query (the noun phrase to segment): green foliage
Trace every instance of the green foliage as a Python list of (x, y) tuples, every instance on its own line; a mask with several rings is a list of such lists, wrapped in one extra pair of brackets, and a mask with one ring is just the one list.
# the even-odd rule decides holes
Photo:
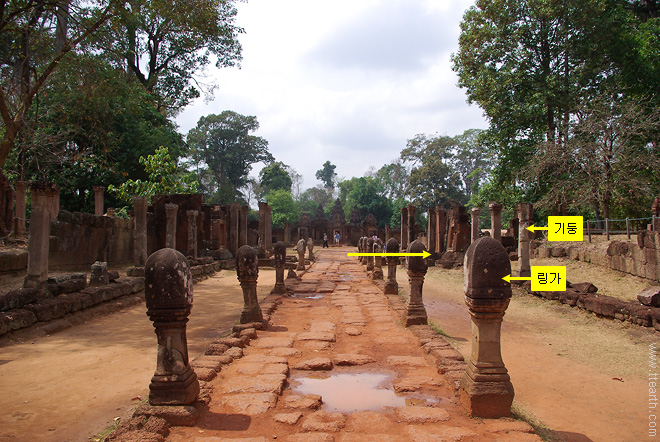
[(283, 228), (285, 224), (292, 224), (298, 221), (300, 217), (300, 211), (290, 192), (279, 188), (268, 193), (266, 197), (266, 202), (272, 207), (272, 223), (275, 228)]
[(290, 192), (292, 187), (292, 180), (287, 170), (287, 166), (281, 162), (275, 162), (269, 165), (268, 165), (261, 170), (259, 174), (260, 184), (262, 191), (266, 194), (274, 190), (285, 190)]
[(319, 205), (321, 205), (327, 213), (331, 208), (333, 204), (333, 192), (319, 185), (317, 187), (309, 188), (304, 191), (299, 197), (298, 202), (301, 213), (305, 213), (311, 217), (314, 217), (317, 211)]
[(318, 180), (322, 181), (326, 188), (334, 189), (337, 175), (335, 172), (336, 166), (329, 162), (331, 161), (327, 161), (323, 164), (322, 169), (316, 171), (315, 175)]
[(237, 36), (244, 31), (235, 25), (236, 9), (234, 0), (198, 0), (194, 2), (161, 0), (132, 0), (122, 3), (121, 10), (105, 28), (96, 43), (118, 66), (126, 66), (143, 88), (153, 94), (159, 109), (173, 115), (203, 93), (211, 94), (213, 88), (206, 87), (194, 76), (213, 60), (217, 68), (234, 66), (241, 61), (241, 47)]
[(259, 125), (255, 116), (245, 116), (232, 111), (225, 111), (218, 115), (213, 114), (200, 118), (196, 127), (188, 131), (187, 140), (189, 149), (188, 154), (198, 167), (198, 172), (206, 174), (207, 180), (202, 181), (204, 193), (208, 195), (210, 201), (225, 204), (239, 200), (241, 196), (239, 189), (243, 188), (248, 182), (248, 175), (253, 164), (260, 162), (270, 163), (275, 160), (268, 150), (268, 143), (264, 138), (249, 134), (258, 129)]
[(379, 226), (382, 227), (392, 219), (392, 206), (387, 197), (383, 194), (383, 190), (375, 179), (371, 177), (352, 178), (352, 186), (346, 197), (346, 204), (343, 208), (348, 219), (354, 208), (357, 207), (363, 220), (369, 214), (373, 214), (378, 221)]
[(133, 196), (147, 196), (176, 193), (196, 193), (198, 185), (193, 175), (186, 172), (178, 171), (176, 164), (169, 155), (167, 147), (161, 147), (157, 149), (155, 154), (145, 157), (140, 157), (139, 161), (143, 166), (149, 178), (145, 181), (141, 180), (129, 180), (118, 186), (108, 186), (108, 191), (115, 193), (122, 201), (131, 202)]

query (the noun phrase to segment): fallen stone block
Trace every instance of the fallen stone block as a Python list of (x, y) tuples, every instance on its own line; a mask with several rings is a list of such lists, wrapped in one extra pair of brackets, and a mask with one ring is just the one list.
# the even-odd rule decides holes
[(637, 298), (641, 304), (648, 306), (655, 307), (660, 307), (660, 286), (653, 286), (645, 289), (637, 295)]

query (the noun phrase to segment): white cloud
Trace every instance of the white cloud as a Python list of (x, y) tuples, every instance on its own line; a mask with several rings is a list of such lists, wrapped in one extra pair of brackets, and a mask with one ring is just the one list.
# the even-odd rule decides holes
[(207, 74), (218, 87), (214, 101), (205, 105), (201, 100), (185, 110), (177, 119), (182, 131), (187, 132), (201, 116), (226, 110), (257, 116), (261, 126), (257, 134), (268, 140), (271, 153), (303, 175), (305, 188), (316, 185), (315, 171), (328, 159), (337, 166), (337, 174), (347, 178), (363, 175), (372, 165), (377, 168), (397, 157), (408, 139), (419, 133), (459, 134), (468, 128), (487, 128), (480, 109), (466, 104), (464, 92), (456, 86), (457, 78), (451, 69), (450, 54), (456, 52), (461, 16), (473, 1), (374, 0), (321, 2), (305, 0), (251, 0), (246, 4), (239, 3), (238, 24), (247, 31), (240, 39), (243, 45), (242, 69), (209, 70)]

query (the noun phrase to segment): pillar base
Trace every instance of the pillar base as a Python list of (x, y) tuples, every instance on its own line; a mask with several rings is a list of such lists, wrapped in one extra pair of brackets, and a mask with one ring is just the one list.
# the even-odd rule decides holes
[(382, 269), (378, 268), (375, 268), (372, 274), (372, 279), (375, 280), (383, 280), (383, 274)]
[(196, 400), (200, 389), (198, 380), (196, 374), (189, 365), (182, 375), (154, 375), (149, 386), (150, 391), (149, 396), (149, 403), (152, 405), (190, 405)]
[(23, 288), (33, 288), (40, 289), (45, 287), (47, 283), (47, 274), (45, 277), (40, 275), (30, 275), (28, 274), (24, 280)]
[(287, 293), (287, 289), (284, 283), (283, 282), (281, 283), (276, 283), (274, 287), (271, 291), (270, 294), (285, 294)]
[(387, 294), (398, 294), (398, 285), (395, 281), (388, 280), (384, 288), (384, 293)]
[(423, 305), (421, 308), (416, 306), (410, 307), (406, 305), (405, 312), (405, 328), (414, 325), (427, 325), (428, 321), (427, 314)]
[(260, 308), (258, 307), (253, 309), (247, 310), (243, 310), (241, 314), (240, 321), (241, 324), (244, 324), (252, 322), (263, 322), (263, 316)]
[(511, 407), (514, 396), (514, 389), (511, 381), (475, 381), (466, 373), (461, 380), (461, 387), (459, 393), (459, 401), (472, 417), (489, 418), (511, 417)]

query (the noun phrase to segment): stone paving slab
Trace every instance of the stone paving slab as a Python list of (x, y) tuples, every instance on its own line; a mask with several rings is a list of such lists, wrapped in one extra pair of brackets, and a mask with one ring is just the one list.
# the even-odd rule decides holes
[[(244, 350), (237, 346), (243, 343), (233, 339), (224, 341), (222, 345), (235, 344), (221, 355), (207, 357), (233, 361), (203, 386), (210, 399), (207, 411), (201, 411), (200, 428), (185, 429), (174, 426), (168, 439), (172, 442), (196, 441), (219, 442), (261, 442), (274, 440), (292, 442), (425, 442), (454, 441), (487, 442), (541, 442), (527, 424), (513, 420), (477, 420), (469, 418), (454, 395), (454, 381), (463, 374), (465, 363), (456, 359), (451, 346), (428, 326), (416, 326), (406, 330), (400, 323), (401, 300), (397, 295), (389, 299), (366, 278), (364, 267), (345, 256), (345, 252), (327, 249), (320, 252), (316, 261), (304, 272), (302, 281), (290, 283), (298, 293), (318, 293), (322, 285), (323, 297), (312, 299), (285, 297), (269, 300), (269, 306), (277, 306), (256, 338), (250, 330), (239, 339), (250, 339)], [(386, 380), (374, 388), (403, 395), (406, 405), (397, 404), (355, 411), (338, 411), (319, 394), (305, 394), (298, 388), (304, 378), (326, 380), (339, 373), (354, 374), (385, 374)], [(249, 326), (237, 330), (237, 337)], [(223, 348), (219, 345), (214, 350), (220, 354)]]

